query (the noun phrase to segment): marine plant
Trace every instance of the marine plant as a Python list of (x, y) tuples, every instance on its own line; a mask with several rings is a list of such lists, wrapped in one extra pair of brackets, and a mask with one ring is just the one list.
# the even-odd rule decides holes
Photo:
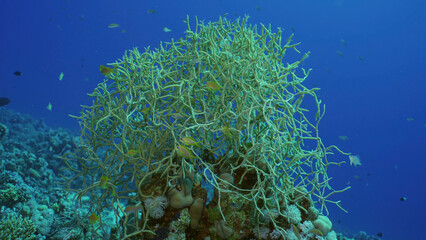
[[(315, 93), (320, 88), (309, 88), (303, 85), (311, 71), (298, 68), (310, 53), (305, 53), (296, 61), (287, 64), (285, 57), (289, 49), (299, 53), (291, 36), (283, 41), (281, 28), (274, 33), (270, 26), (247, 24), (248, 17), (231, 21), (221, 16), (217, 22), (195, 21), (195, 27), (186, 19), (187, 28), (184, 38), (163, 43), (153, 50), (148, 47), (141, 52), (137, 49), (127, 50), (122, 59), (110, 64), (112, 70), (90, 95), (93, 103), (83, 108), (80, 116), (73, 116), (80, 121), (81, 131), (77, 150), (63, 156), (72, 175), (65, 177), (65, 189), (75, 194), (76, 208), (81, 210), (86, 198), (90, 206), (85, 216), (99, 216), (93, 224), (99, 229), (107, 229), (101, 214), (113, 210), (116, 220), (115, 232), (120, 239), (182, 238), (240, 239), (261, 232), (284, 236), (301, 219), (314, 221), (320, 214), (328, 214), (327, 205), (331, 203), (341, 207), (340, 202), (329, 197), (348, 188), (337, 190), (331, 187), (327, 168), (342, 163), (330, 161), (327, 157), (334, 150), (344, 153), (335, 146), (325, 147), (319, 135), (319, 125), (326, 109)], [(212, 199), (208, 198), (205, 185), (215, 189)], [(293, 219), (292, 207), (300, 210), (298, 218)], [(168, 199), (154, 204), (152, 199), (159, 197)]]

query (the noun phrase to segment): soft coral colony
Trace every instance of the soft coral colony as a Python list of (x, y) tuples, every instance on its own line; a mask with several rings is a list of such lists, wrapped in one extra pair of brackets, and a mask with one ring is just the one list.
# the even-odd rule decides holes
[[(100, 217), (92, 224), (93, 234), (120, 239), (336, 239), (328, 214), (327, 204), (335, 204), (340, 207), (340, 202), (329, 197), (348, 188), (337, 190), (331, 187), (326, 170), (329, 166), (341, 164), (326, 159), (333, 149), (341, 153), (336, 146), (325, 147), (318, 133), (318, 124), (324, 113), (321, 102), (316, 95), (317, 88), (309, 89), (302, 84), (310, 72), (297, 68), (308, 56), (309, 52), (293, 63), (283, 63), (287, 49), (297, 51), (291, 35), (286, 41), (281, 38), (281, 28), (275, 34), (269, 26), (248, 25), (246, 17), (232, 22), (223, 17), (216, 22), (206, 23), (196, 20), (193, 27), (186, 18), (187, 28), (184, 38), (161, 44), (157, 49), (146, 48), (142, 53), (136, 48), (125, 53), (122, 59), (110, 64), (112, 71), (91, 95), (93, 104), (84, 108), (79, 119), (82, 129), (78, 150), (63, 157), (74, 175), (66, 178), (65, 188), (75, 194), (76, 209), (88, 201), (90, 206), (81, 222), (87, 223), (87, 217), (95, 214)], [(101, 216), (113, 211), (116, 225), (110, 230)], [(312, 109), (302, 108), (304, 98), (314, 99), (313, 114), (305, 114)]]

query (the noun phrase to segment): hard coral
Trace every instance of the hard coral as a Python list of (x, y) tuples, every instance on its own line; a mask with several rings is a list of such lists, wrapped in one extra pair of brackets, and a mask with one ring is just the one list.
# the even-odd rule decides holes
[[(219, 21), (206, 23), (196, 20), (194, 27), (186, 19), (187, 29), (184, 38), (161, 44), (157, 49), (141, 51), (134, 49), (126, 52), (123, 58), (111, 64), (111, 71), (92, 93), (93, 104), (84, 107), (78, 118), (83, 129), (78, 149), (64, 156), (70, 170), (76, 175), (66, 179), (65, 189), (77, 193), (77, 200), (89, 195), (93, 209), (117, 209), (117, 204), (129, 199), (128, 192), (138, 193), (130, 198), (134, 202), (142, 201), (159, 195), (166, 196), (171, 205), (161, 222), (144, 214), (134, 216), (134, 228), (122, 228), (123, 236), (131, 235), (150, 236), (156, 229), (170, 226), (172, 235), (175, 221), (170, 222), (174, 216), (180, 216), (190, 208), (192, 220), (185, 225), (186, 233), (199, 238), (206, 237), (211, 229), (216, 229), (215, 236), (225, 239), (253, 238), (252, 228), (267, 222), (279, 232), (284, 232), (288, 225), (300, 222), (309, 207), (315, 203), (325, 204), (328, 197), (339, 191), (329, 186), (328, 166), (337, 165), (325, 157), (338, 147), (325, 147), (318, 134), (318, 123), (323, 116), (321, 103), (316, 94), (317, 88), (310, 89), (303, 85), (309, 74), (305, 69), (297, 70), (298, 66), (308, 57), (309, 53), (304, 54), (298, 61), (287, 63), (284, 58), (289, 49), (298, 52), (291, 36), (283, 40), (281, 28), (274, 33), (270, 26), (247, 24), (248, 17), (232, 21), (220, 16)], [(214, 195), (208, 205), (204, 206), (206, 200), (201, 185), (202, 181), (214, 189)], [(129, 221), (129, 214), (117, 211), (116, 216), (122, 222)], [(305, 98), (309, 98), (315, 103), (313, 109), (303, 109)], [(108, 181), (100, 186), (100, 181), (108, 175)], [(269, 213), (267, 217), (261, 218), (263, 210)], [(75, 179), (83, 179), (83, 184), (76, 184)], [(155, 217), (162, 216), (162, 211), (156, 211)], [(279, 211), (289, 206), (285, 214)], [(309, 195), (317, 197), (313, 201)], [(304, 208), (304, 215), (299, 213)]]
[(28, 218), (23, 218), (20, 216), (17, 217), (15, 216), (8, 215), (7, 218), (0, 220), (0, 239), (22, 239), (31, 240), (36, 239), (36, 235), (35, 234), (36, 231), (36, 227), (32, 221)]

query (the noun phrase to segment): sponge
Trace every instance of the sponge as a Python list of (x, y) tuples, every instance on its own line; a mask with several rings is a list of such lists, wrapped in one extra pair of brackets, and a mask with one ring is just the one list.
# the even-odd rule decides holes
[(319, 216), (313, 223), (315, 227), (323, 233), (323, 236), (325, 236), (331, 231), (332, 225), (332, 224), (328, 217), (324, 216)]
[(182, 179), (178, 179), (179, 185), (178, 183), (179, 188), (180, 186), (179, 191), (176, 187), (172, 189), (168, 192), (168, 198), (171, 207), (178, 209), (190, 206), (193, 202), (192, 191), (192, 182), (187, 178)]

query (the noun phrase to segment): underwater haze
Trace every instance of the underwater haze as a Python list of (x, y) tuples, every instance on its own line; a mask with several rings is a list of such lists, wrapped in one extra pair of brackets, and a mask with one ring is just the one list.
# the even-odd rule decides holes
[[(332, 161), (346, 163), (328, 168), (331, 184), (340, 190), (350, 185), (350, 189), (332, 197), (340, 202), (347, 213), (332, 204), (328, 205), (330, 212), (328, 216), (333, 224), (332, 229), (341, 235), (339, 239), (360, 239), (419, 240), (426, 239), (426, 50), (426, 2), (421, 0), (404, 1), (400, 0), (274, 0), (148, 1), (128, 0), (124, 1), (100, 0), (3, 0), (0, 4), (0, 98), (6, 98), (0, 108), (0, 123), (8, 128), (8, 134), (0, 142), (0, 172), (0, 180), (5, 181), (4, 175), (20, 175), (25, 183), (38, 178), (43, 169), (50, 169), (53, 179), (44, 183), (56, 189), (60, 180), (61, 154), (74, 149), (72, 137), (80, 136), (79, 121), (69, 115), (80, 116), (83, 105), (94, 104), (88, 95), (107, 77), (100, 72), (100, 65), (108, 66), (122, 57), (125, 51), (137, 48), (141, 51), (150, 46), (151, 50), (158, 48), (160, 43), (183, 38), (187, 27), (184, 21), (189, 15), (190, 21), (200, 20), (215, 22), (222, 16), (232, 20), (249, 15), (248, 23), (270, 25), (274, 32), (281, 27), (284, 40), (294, 33), (292, 43), (301, 43), (297, 47), (301, 54), (290, 52), (285, 61), (298, 61), (307, 51), (311, 54), (298, 68), (312, 69), (304, 84), (309, 88), (318, 87), (317, 95), (327, 109), (319, 125), (319, 133), (325, 146), (335, 145), (354, 158), (337, 152), (329, 157)], [(10, 163), (16, 155), (11, 154), (25, 145), (25, 151), (20, 158), (45, 151), (43, 168), (29, 172), (34, 176), (26, 177), (17, 165)], [(3, 202), (0, 194), (0, 218), (4, 225), (7, 212), (25, 215), (21, 210), (31, 198), (31, 193), (20, 204)], [(60, 140), (64, 146), (51, 155), (57, 146), (20, 144), (19, 139), (28, 139), (41, 135), (35, 142), (66, 135), (68, 140)], [(56, 224), (52, 222), (49, 227), (37, 225), (37, 239), (52, 239)], [(0, 190), (6, 191), (6, 184), (0, 182)], [(30, 126), (33, 132), (23, 136)], [(50, 209), (49, 203), (43, 203)]]

